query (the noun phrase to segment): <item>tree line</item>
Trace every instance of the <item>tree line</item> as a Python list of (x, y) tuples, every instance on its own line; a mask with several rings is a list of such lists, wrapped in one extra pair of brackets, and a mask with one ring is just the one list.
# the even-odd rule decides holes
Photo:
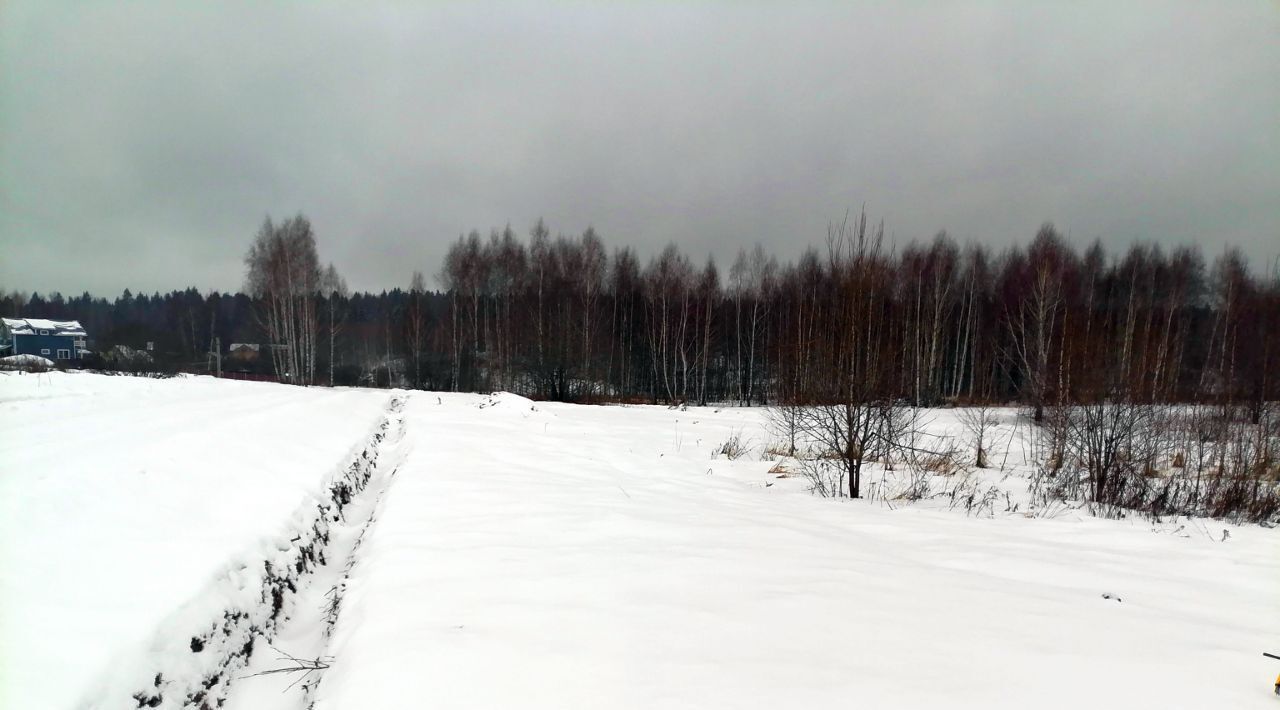
[[(1079, 247), (1045, 223), (1026, 244), (995, 251), (981, 244), (960, 244), (946, 234), (898, 247), (863, 212), (830, 226), (823, 242), (785, 264), (758, 245), (740, 251), (724, 273), (712, 258), (696, 263), (673, 243), (646, 260), (628, 245), (609, 250), (594, 229), (554, 236), (541, 220), (523, 238), (510, 227), (462, 235), (451, 244), (433, 279), (413, 270), (406, 289), (353, 294), (333, 264), (323, 264), (312, 225), (303, 215), (262, 224), (245, 255), (245, 287), (240, 293), (123, 294), (115, 299), (12, 293), (0, 297), (0, 313), (82, 321), (90, 335), (91, 368), (208, 372), (219, 342), (225, 370), (303, 385), (356, 385), (464, 391), (508, 390), (536, 398), (566, 401), (769, 405), (771, 428), (787, 442), (782, 450), (825, 495), (861, 497), (866, 462), (920, 472), (954, 469), (957, 453), (924, 447), (918, 422), (923, 407), (956, 404), (972, 440), (974, 467), (983, 468), (992, 404), (1021, 404), (1034, 422), (1032, 492), (1043, 507), (1059, 500), (1084, 500), (1100, 514), (1187, 514), (1270, 521), (1280, 512), (1280, 488), (1275, 487), (1280, 434), (1280, 267), (1252, 269), (1239, 250), (1227, 249), (1208, 262), (1199, 248), (1138, 243), (1114, 254), (1097, 242)], [(225, 352), (231, 343), (257, 343), (253, 358)], [(987, 499), (958, 485), (949, 494), (957, 500)], [(928, 493), (924, 474), (911, 477), (916, 496)]]
[(974, 402), (1023, 402), (1042, 420), (1047, 407), (1124, 393), (1142, 402), (1230, 402), (1257, 410), (1280, 397), (1280, 274), (1252, 269), (1238, 250), (1228, 249), (1209, 262), (1195, 245), (1170, 250), (1142, 242), (1114, 255), (1097, 242), (1078, 249), (1047, 223), (1026, 244), (996, 252), (981, 244), (960, 244), (946, 234), (897, 248), (885, 239), (883, 228), (860, 214), (830, 227), (825, 240), (785, 264), (759, 246), (741, 250), (724, 273), (712, 258), (696, 263), (673, 243), (646, 261), (630, 246), (608, 249), (595, 230), (553, 236), (541, 220), (522, 238), (509, 226), (483, 236), (476, 230), (452, 242), (430, 288), (422, 272), (413, 272), (407, 289), (351, 294), (333, 264), (322, 265), (313, 228), (305, 216), (264, 223), (247, 250), (244, 292), (202, 294), (193, 289), (149, 296), (126, 292), (116, 299), (8, 294), (0, 302), (4, 314), (81, 320), (99, 353), (155, 342), (155, 366), (191, 371), (206, 368), (212, 344), (242, 342), (272, 344), (252, 367), (297, 384), (358, 384), (469, 391), (506, 390), (553, 400), (766, 404), (835, 402), (852, 396), (927, 405)]
[(465, 235), (450, 246), (438, 279), (448, 301), (439, 319), (427, 324), (431, 354), (448, 368), (410, 374), (436, 388), (471, 390), (508, 389), (544, 398), (581, 401), (626, 400), (665, 402), (810, 403), (844, 399), (854, 387), (870, 398), (902, 400), (920, 406), (956, 402), (1025, 402), (1040, 421), (1047, 406), (1113, 396), (1120, 391), (1141, 402), (1215, 401), (1246, 405), (1257, 413), (1266, 401), (1280, 400), (1280, 272), (1256, 273), (1238, 250), (1229, 249), (1208, 264), (1198, 248), (1135, 244), (1122, 254), (1109, 254), (1100, 242), (1075, 249), (1048, 223), (1025, 245), (995, 253), (980, 244), (961, 245), (945, 234), (897, 249), (885, 241), (883, 225), (871, 225), (863, 213), (830, 228), (824, 244), (783, 265), (759, 246), (739, 252), (724, 278), (711, 258), (698, 265), (672, 244), (644, 263), (628, 246), (608, 253), (596, 232), (552, 238), (540, 221), (523, 241), (509, 228)]

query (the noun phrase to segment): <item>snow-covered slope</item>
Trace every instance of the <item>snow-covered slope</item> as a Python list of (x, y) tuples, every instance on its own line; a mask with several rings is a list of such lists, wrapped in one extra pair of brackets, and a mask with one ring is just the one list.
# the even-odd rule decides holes
[[(0, 375), (0, 707), (198, 707), (201, 683), (211, 680), (226, 710), (440, 707), (833, 708), (1273, 708), (1274, 663), (1258, 653), (1280, 641), (1280, 535), (1273, 529), (1184, 521), (1181, 527), (1096, 519), (1074, 511), (1044, 520), (999, 505), (969, 516), (936, 500), (913, 504), (822, 499), (805, 492), (804, 480), (772, 476), (760, 453), (772, 440), (757, 409), (593, 407), (537, 403), (509, 394), (475, 395), (330, 391), (190, 378), (161, 381), (76, 375)], [(281, 665), (261, 639), (246, 667), (229, 674), (210, 665), (212, 647), (238, 648), (258, 625), (271, 625), (274, 648), (329, 667), (297, 684), (298, 672), (246, 677)], [(1001, 434), (1013, 474), (981, 474), (1017, 496), (1023, 452), (1011, 427)], [(198, 652), (189, 635), (225, 606), (244, 612), (201, 633)], [(935, 433), (956, 434), (955, 416), (937, 412), (927, 427)], [(154, 695), (127, 696), (144, 672), (158, 674)], [(735, 461), (714, 454), (734, 436), (750, 451)], [(291, 573), (263, 580), (263, 560)], [(243, 609), (259, 598), (277, 609)]]
[(114, 679), (148, 672), (148, 650), (165, 621), (222, 613), (209, 590), (237, 564), (262, 565), (263, 545), (287, 529), (290, 517), (360, 450), (389, 400), (387, 392), (313, 389), (196, 378), (160, 380), (62, 373), (34, 374), (0, 373), (0, 708), (69, 708), (99, 698)]

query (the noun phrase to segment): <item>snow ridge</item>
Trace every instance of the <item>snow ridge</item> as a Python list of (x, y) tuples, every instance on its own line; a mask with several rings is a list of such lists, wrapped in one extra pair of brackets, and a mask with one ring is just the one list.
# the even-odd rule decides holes
[(296, 611), (277, 627), (271, 653), (259, 653), (252, 658), (240, 676), (246, 680), (234, 685), (222, 710), (259, 710), (263, 708), (310, 710), (318, 687), (334, 658), (329, 652), (333, 631), (345, 606), (348, 581), (356, 565), (360, 549), (377, 518), (383, 499), (403, 460), (405, 432), (404, 418), (400, 414), (404, 400), (397, 400), (392, 406), (394, 430), (383, 444), (379, 463), (365, 489), (343, 512), (342, 519), (330, 528), (330, 540), (326, 548), (330, 563), (316, 570), (294, 597)]
[(280, 626), (291, 617), (299, 591), (318, 570), (328, 564), (332, 530), (345, 522), (344, 511), (363, 494), (378, 468), (382, 445), (404, 400), (393, 397), (373, 431), (347, 465), (330, 480), (317, 500), (305, 502), (289, 520), (284, 532), (270, 541), (256, 563), (244, 562), (232, 566), (200, 595), (162, 623), (149, 647), (137, 657), (123, 662), (128, 668), (113, 667), (90, 698), (81, 703), (80, 707), (105, 710), (129, 708), (195, 708), (209, 710), (223, 706), (230, 688), (257, 653), (273, 641)]

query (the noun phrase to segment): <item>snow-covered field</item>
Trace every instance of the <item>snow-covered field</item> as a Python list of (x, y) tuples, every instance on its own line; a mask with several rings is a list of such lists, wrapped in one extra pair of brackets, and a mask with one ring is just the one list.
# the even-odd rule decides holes
[(188, 644), (190, 624), (212, 622), (231, 571), (243, 563), (261, 567), (264, 553), (289, 526), (289, 521), (366, 439), (390, 397), (385, 391), (304, 389), (197, 378), (165, 380), (58, 373), (34, 374), (4, 373), (0, 375), (0, 708), (70, 708), (100, 700), (102, 707), (136, 707), (127, 694), (107, 700), (108, 690), (136, 675), (149, 676), (163, 633), (182, 634), (178, 646)]
[[(1280, 663), (1260, 657), (1280, 644), (1280, 530), (1203, 521), (1164, 524), (1102, 520), (1068, 509), (1033, 518), (1019, 504), (1023, 448), (1010, 414), (994, 460), (1012, 472), (982, 474), (1009, 497), (972, 515), (940, 498), (914, 503), (822, 499), (808, 493), (802, 478), (772, 475), (760, 454), (774, 439), (758, 411), (734, 408), (588, 407), (531, 402), (517, 396), (313, 389), (190, 378), (156, 380), (57, 374), (0, 374), (0, 708), (216, 707), (234, 710), (438, 707), (1275, 708), (1271, 684)], [(322, 660), (323, 672), (251, 675), (283, 666), (279, 654)], [(714, 453), (733, 435), (748, 444), (746, 455), (731, 461)], [(931, 432), (958, 433), (950, 412), (929, 417)], [(902, 482), (876, 474), (872, 482), (891, 492)]]

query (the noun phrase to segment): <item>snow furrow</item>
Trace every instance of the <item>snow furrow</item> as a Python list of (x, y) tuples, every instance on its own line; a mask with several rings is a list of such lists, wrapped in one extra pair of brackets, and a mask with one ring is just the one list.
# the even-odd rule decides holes
[(402, 403), (394, 398), (360, 451), (326, 486), (321, 499), (303, 504), (290, 519), (285, 532), (275, 537), (255, 564), (243, 563), (232, 566), (200, 595), (164, 621), (141, 662), (133, 662), (130, 674), (115, 669), (81, 706), (94, 709), (137, 708), (223, 708), (232, 687), (246, 675), (246, 668), (271, 645), (298, 605), (300, 592), (310, 587), (316, 572), (331, 567), (335, 532), (351, 525), (347, 519), (355, 512), (360, 528), (366, 520), (359, 509), (380, 466), (383, 444)]
[(331, 659), (328, 650), (331, 633), (342, 611), (347, 582), (366, 534), (375, 522), (377, 512), (402, 457), (397, 449), (404, 437), (404, 419), (398, 415), (405, 400), (394, 401), (386, 440), (381, 443), (378, 459), (363, 487), (331, 522), (323, 552), (326, 562), (296, 584), (297, 590), (289, 600), (290, 611), (275, 627), (269, 650), (259, 648), (239, 674), (240, 681), (231, 686), (222, 710), (259, 710), (263, 707), (307, 709)]

